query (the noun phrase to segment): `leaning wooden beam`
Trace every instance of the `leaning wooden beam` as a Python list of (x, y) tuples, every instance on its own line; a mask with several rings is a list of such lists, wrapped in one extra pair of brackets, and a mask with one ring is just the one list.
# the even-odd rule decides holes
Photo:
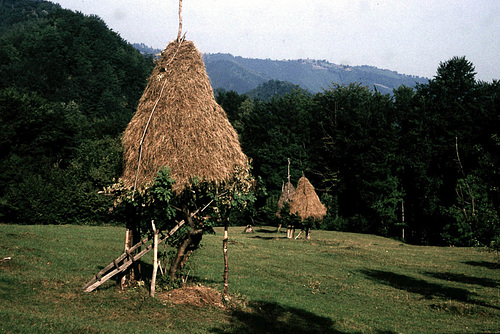
[[(116, 259), (110, 264), (97, 273), (91, 281), (84, 286), (84, 289), (96, 282), (102, 280), (102, 277), (112, 269), (116, 266), (115, 263), (119, 264), (121, 262), (125, 260), (128, 256), (126, 252), (123, 253), (123, 254)], [(129, 251), (133, 252), (135, 250), (148, 242), (148, 238), (144, 238), (146, 239), (143, 239), (138, 243), (130, 248), (129, 247)]]
[[(126, 251), (123, 254), (102, 270), (88, 283), (84, 287), (84, 292), (91, 292), (108, 280), (117, 274), (129, 268), (133, 263), (141, 258), (146, 254), (154, 247), (152, 243), (139, 253), (137, 255), (129, 257)], [(180, 222), (158, 241), (158, 244), (162, 243), (175, 233), (186, 222), (183, 220)], [(143, 240), (130, 248), (128, 252), (134, 251), (134, 250), (148, 242), (148, 239), (143, 239)], [(96, 276), (100, 276), (103, 275), (99, 280)], [(120, 265), (118, 264), (122, 261), (124, 262)]]

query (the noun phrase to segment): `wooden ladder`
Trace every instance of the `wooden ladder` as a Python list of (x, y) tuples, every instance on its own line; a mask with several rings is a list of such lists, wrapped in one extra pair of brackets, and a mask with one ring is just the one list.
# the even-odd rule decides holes
[[(96, 274), (83, 288), (84, 292), (91, 292), (108, 280), (116, 275), (125, 271), (133, 264), (154, 248), (152, 243), (136, 255), (132, 253), (143, 245), (147, 244), (149, 240), (145, 238), (127, 250), (103, 269)], [(173, 235), (186, 221), (182, 220), (166, 234), (162, 234), (162, 235), (158, 242), (159, 244), (163, 242)]]

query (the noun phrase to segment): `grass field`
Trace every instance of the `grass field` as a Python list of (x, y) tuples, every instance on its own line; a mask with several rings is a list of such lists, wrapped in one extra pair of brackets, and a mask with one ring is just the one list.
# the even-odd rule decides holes
[[(111, 281), (90, 294), (80, 289), (98, 271), (121, 253), (124, 229), (115, 227), (0, 225), (0, 258), (12, 257), (0, 263), (0, 333), (493, 333), (500, 332), (500, 266), (498, 255), (481, 249), (413, 246), (389, 239), (368, 235), (321, 231), (313, 231), (313, 240), (288, 240), (274, 232), (274, 228), (258, 228), (254, 234), (242, 234), (243, 228), (230, 228), (229, 260), (230, 264), (230, 292), (235, 305), (229, 309), (212, 306), (182, 305), (164, 301), (162, 296), (169, 292), (158, 291), (155, 299), (149, 297), (147, 286), (131, 288), (122, 292)], [(203, 237), (203, 247), (195, 253), (189, 266), (188, 282), (221, 290), (223, 266), (221, 232)], [(152, 256), (147, 255), (143, 268), (148, 272)]]

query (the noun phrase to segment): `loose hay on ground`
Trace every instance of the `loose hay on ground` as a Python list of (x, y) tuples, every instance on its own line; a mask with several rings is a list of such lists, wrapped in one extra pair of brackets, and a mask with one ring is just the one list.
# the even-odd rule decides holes
[(199, 307), (212, 306), (210, 307), (224, 308), (222, 301), (222, 297), (220, 293), (216, 290), (212, 288), (201, 286), (188, 286), (168, 291), (160, 294), (159, 297), (163, 301), (172, 303), (176, 305), (191, 305)]

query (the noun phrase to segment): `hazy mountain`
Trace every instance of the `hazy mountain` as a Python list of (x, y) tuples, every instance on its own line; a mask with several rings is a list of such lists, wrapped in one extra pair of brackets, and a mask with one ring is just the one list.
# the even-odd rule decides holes
[[(390, 70), (365, 65), (359, 66), (336, 65), (325, 60), (302, 59), (296, 60), (278, 60), (245, 58), (228, 54), (204, 54), (203, 58), (213, 89), (233, 90), (240, 94), (248, 93), (264, 83), (273, 80), (283, 81), (307, 90), (312, 93), (319, 92), (333, 84), (341, 84), (346, 85), (353, 82), (357, 82), (384, 93), (392, 93), (393, 89), (402, 85), (413, 86), (417, 83), (427, 83), (427, 78), (401, 74)], [(134, 44), (135, 47), (145, 54), (157, 54), (162, 50), (149, 48), (143, 44)]]
[(333, 83), (344, 84), (355, 82), (374, 88), (384, 93), (391, 93), (393, 88), (399, 87), (400, 85), (413, 86), (417, 83), (426, 83), (429, 79), (413, 76), (400, 74), (394, 71), (381, 69), (371, 66), (349, 66), (332, 64), (324, 60), (301, 59), (297, 60), (286, 60), (282, 61), (266, 59), (252, 59), (233, 56), (229, 54), (204, 54), (204, 60), (213, 88), (223, 88), (227, 90), (234, 90), (239, 93), (246, 93), (261, 84), (270, 80), (277, 80), (289, 82), (313, 93), (319, 92), (328, 87)]
[(145, 43), (132, 43), (132, 46), (136, 48), (138, 50), (143, 54), (147, 55), (151, 55), (155, 56), (161, 53), (162, 50), (153, 48), (144, 44)]

